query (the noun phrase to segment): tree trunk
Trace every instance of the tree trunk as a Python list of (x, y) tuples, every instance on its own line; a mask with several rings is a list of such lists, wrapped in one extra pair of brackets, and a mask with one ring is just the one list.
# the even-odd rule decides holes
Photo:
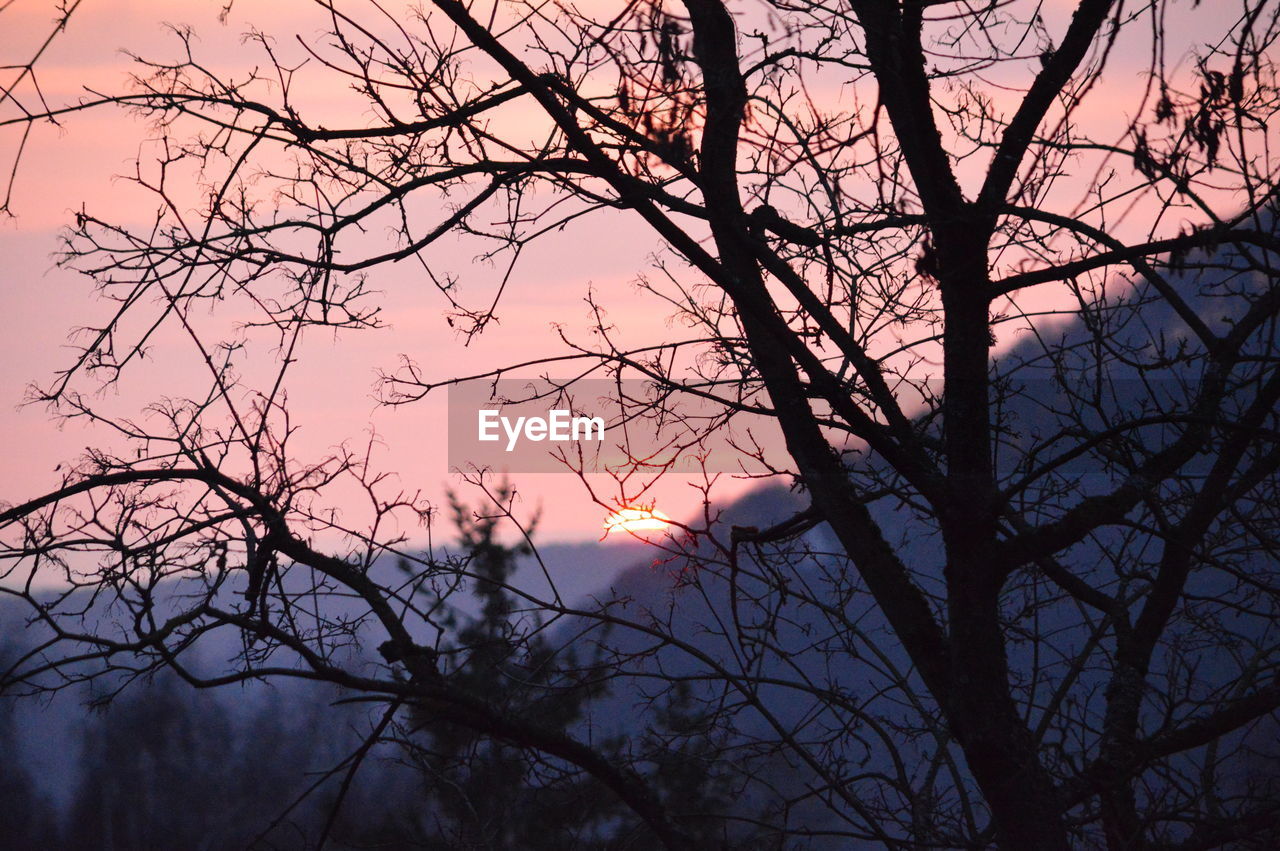
[(980, 227), (962, 225), (937, 232), (937, 265), (946, 321), (944, 340), (944, 443), (947, 461), (946, 505), (939, 511), (947, 557), (946, 574), (953, 688), (949, 709), (952, 723), (970, 768), (990, 808), (1000, 847), (1011, 849), (1065, 849), (1069, 847), (1054, 783), (1039, 761), (1033, 739), (1010, 692), (1008, 663), (998, 609), (1005, 572), (989, 558), (996, 542), (997, 493), (993, 460), (989, 394), (989, 360), (990, 338), (986, 236)]

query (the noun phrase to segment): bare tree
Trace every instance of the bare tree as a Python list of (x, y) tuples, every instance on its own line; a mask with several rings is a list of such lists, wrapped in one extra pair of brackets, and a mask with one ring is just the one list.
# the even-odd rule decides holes
[[(1275, 3), (1267, 2), (936, 0), (652, 4), (429, 3), (419, 11), (319, 1), (329, 33), (287, 42), (253, 31), (257, 54), (236, 76), (212, 71), (184, 31), (178, 62), (141, 61), (132, 91), (5, 120), (11, 126), (119, 105), (152, 119), (160, 154), (134, 177), (158, 198), (156, 221), (138, 229), (85, 210), (68, 235), (66, 264), (90, 274), (119, 310), (39, 395), (61, 415), (103, 419), (133, 444), (127, 454), (92, 453), (57, 490), (0, 513), (7, 592), (27, 599), (43, 642), (4, 676), (38, 690), (104, 670), (170, 667), (201, 686), (267, 676), (320, 677), (534, 753), (603, 784), (667, 847), (693, 847), (693, 819), (716, 818), (787, 842), (863, 840), (901, 847), (1208, 847), (1277, 841), (1277, 807), (1252, 765), (1256, 727), (1277, 713), (1277, 368)], [(464, 687), (465, 658), (430, 605), (469, 569), (408, 551), (391, 518), (428, 515), (428, 506), (399, 493), (357, 452), (305, 467), (292, 460), (282, 387), (310, 326), (363, 330), (380, 322), (369, 279), (395, 260), (419, 259), (466, 335), (488, 330), (498, 303), (469, 303), (465, 282), (435, 272), (430, 253), (444, 236), (461, 235), (514, 269), (525, 245), (587, 217), (643, 223), (664, 248), (644, 283), (690, 330), (674, 341), (665, 328), (642, 348), (616, 346), (607, 320), (547, 368), (649, 379), (659, 412), (672, 391), (722, 405), (723, 424), (748, 413), (772, 418), (786, 441), (783, 461), (744, 450), (743, 464), (791, 479), (811, 506), (779, 525), (689, 525), (667, 544), (684, 561), (682, 603), (643, 610), (509, 591), (536, 613), (520, 641), (556, 628), (613, 653), (599, 675), (647, 700), (693, 689), (707, 771), (735, 788), (742, 806), (690, 813), (640, 755), (605, 754), (577, 729), (510, 712)], [(105, 418), (78, 388), (120, 376), (165, 326), (187, 335), (208, 369), (209, 386), (157, 403), (147, 424)], [(245, 652), (228, 671), (188, 671), (181, 652), (210, 629), (242, 630)], [(409, 360), (382, 385), (387, 403), (408, 404), (466, 374)], [(295, 88), (312, 77), (361, 97), (346, 123), (312, 117)], [(326, 513), (325, 493), (343, 480), (364, 489), (375, 521), (346, 529)], [(236, 361), (246, 339), (272, 341), (280, 368), (265, 385), (241, 386)], [(380, 644), (385, 666), (350, 663), (346, 649)], [(224, 300), (256, 317), (229, 332), (219, 324)], [(362, 617), (339, 616), (325, 601), (358, 597)], [(378, 569), (389, 553), (411, 560), (407, 577)], [(69, 590), (49, 597), (31, 586), (51, 573)], [(109, 601), (109, 618), (83, 606), (85, 592)]]
[[(37, 43), (31, 45), (28, 53), (13, 57), (4, 55), (0, 59), (0, 93), (0, 106), (7, 114), (20, 116), (17, 124), (20, 135), (15, 146), (11, 162), (7, 163), (6, 187), (4, 196), (0, 200), (0, 215), (11, 214), (11, 203), (13, 199), (13, 186), (31, 131), (31, 119), (48, 118), (49, 104), (40, 86), (36, 71), (38, 65), (58, 36), (63, 33), (82, 0), (52, 3), (49, 26)], [(8, 10), (12, 3), (0, 4), (0, 14)], [(25, 48), (14, 41), (14, 47)]]

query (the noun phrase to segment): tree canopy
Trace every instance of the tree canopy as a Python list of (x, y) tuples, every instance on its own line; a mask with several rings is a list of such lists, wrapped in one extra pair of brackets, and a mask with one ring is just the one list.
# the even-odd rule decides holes
[[(64, 259), (118, 307), (36, 395), (58, 415), (99, 419), (129, 445), (90, 452), (55, 490), (0, 511), (4, 590), (27, 601), (42, 642), (2, 679), (35, 691), (114, 670), (173, 669), (204, 686), (270, 676), (316, 677), (522, 750), (601, 785), (666, 848), (695, 847), (713, 817), (725, 842), (874, 842), (895, 847), (1212, 847), (1277, 841), (1275, 753), (1259, 743), (1280, 706), (1277, 666), (1277, 286), (1275, 2), (936, 0), (424, 3), (421, 7), (318, 1), (324, 34), (251, 31), (234, 67), (204, 62), (193, 33), (178, 28), (179, 60), (138, 59), (130, 87), (66, 104), (45, 104), (19, 85), (5, 90), (3, 126), (31, 131), (79, 112), (123, 108), (147, 119), (152, 134), (133, 180), (155, 197), (154, 218), (141, 224), (86, 207), (69, 224)], [(645, 748), (598, 748), (585, 721), (533, 717), (472, 687), (465, 667), (491, 637), (443, 624), (434, 603), (460, 581), (510, 583), (413, 547), (400, 519), (427, 520), (430, 506), (394, 490), (369, 458), (344, 449), (319, 465), (294, 459), (286, 388), (311, 326), (359, 331), (381, 325), (379, 275), (397, 261), (418, 262), (450, 329), (464, 335), (502, 335), (500, 298), (471, 296), (466, 272), (445, 272), (432, 253), (456, 239), (500, 268), (498, 293), (520, 287), (526, 246), (595, 220), (646, 233), (659, 250), (636, 278), (676, 321), (623, 334), (606, 312), (634, 295), (583, 287), (600, 320), (587, 341), (566, 335), (564, 358), (489, 371), (407, 358), (378, 387), (385, 404), (412, 405), (453, 382), (529, 374), (645, 379), (655, 421), (685, 394), (721, 412), (695, 426), (708, 436), (764, 416), (786, 445), (780, 459), (738, 441), (743, 470), (790, 484), (803, 508), (777, 524), (681, 524), (666, 543), (676, 596), (649, 606), (508, 589), (527, 613), (502, 646), (539, 670), (521, 688), (594, 681), (636, 701), (678, 697), (679, 734), (654, 720)], [(120, 380), (159, 333), (183, 335), (205, 365), (203, 385), (159, 388), (146, 421), (107, 417), (87, 389)], [(221, 672), (186, 670), (181, 652), (211, 630), (242, 631), (245, 651)], [(714, 791), (696, 796), (661, 781), (659, 740)], [(371, 524), (349, 529), (326, 499), (352, 485), (375, 507)], [(276, 358), (265, 377), (242, 364), (246, 340), (269, 342)], [(353, 619), (325, 602), (355, 596), (363, 612)], [(83, 591), (110, 602), (110, 617), (85, 609)], [(591, 664), (550, 648), (591, 645)], [(348, 651), (380, 645), (378, 665)]]

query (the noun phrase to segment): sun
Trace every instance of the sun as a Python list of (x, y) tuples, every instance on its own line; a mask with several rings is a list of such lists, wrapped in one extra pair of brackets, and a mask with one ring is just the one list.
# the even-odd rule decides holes
[(604, 521), (605, 536), (617, 533), (641, 534), (647, 532), (664, 531), (671, 523), (670, 517), (657, 508), (625, 507), (612, 512)]

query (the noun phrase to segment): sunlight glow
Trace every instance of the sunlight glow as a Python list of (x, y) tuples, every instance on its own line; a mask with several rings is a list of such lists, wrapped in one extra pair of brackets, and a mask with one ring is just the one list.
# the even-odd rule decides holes
[(671, 522), (669, 517), (665, 513), (655, 508), (629, 507), (619, 509), (610, 514), (604, 522), (605, 536), (616, 533), (639, 533), (665, 530)]

